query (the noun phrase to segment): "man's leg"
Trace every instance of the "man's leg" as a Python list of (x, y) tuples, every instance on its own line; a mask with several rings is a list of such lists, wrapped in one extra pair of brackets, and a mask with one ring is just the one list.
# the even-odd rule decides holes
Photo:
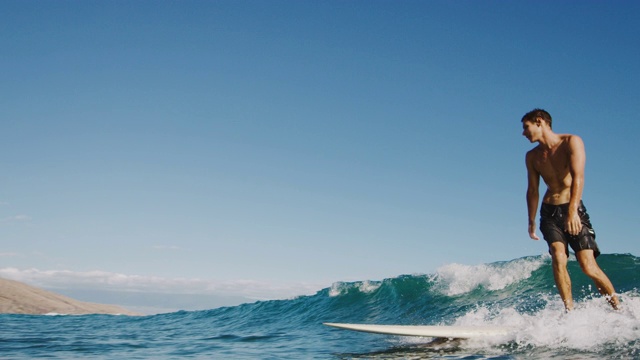
[(593, 254), (593, 250), (589, 249), (585, 249), (576, 253), (576, 257), (584, 273), (593, 280), (600, 293), (607, 298), (607, 300), (615, 310), (619, 308), (619, 300), (615, 292), (615, 290), (611, 282), (607, 276), (598, 265)]
[(566, 253), (567, 249), (565, 244), (561, 242), (553, 242), (550, 246), (550, 251), (552, 258), (552, 265), (555, 282), (566, 309), (568, 311), (573, 310), (573, 303), (571, 287), (571, 282), (567, 268), (568, 257)]

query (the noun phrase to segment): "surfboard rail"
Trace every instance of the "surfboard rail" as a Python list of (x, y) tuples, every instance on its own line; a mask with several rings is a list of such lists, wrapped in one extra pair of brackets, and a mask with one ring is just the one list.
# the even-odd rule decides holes
[(508, 327), (492, 326), (449, 326), (419, 325), (388, 325), (366, 324), (332, 323), (324, 323), (324, 325), (341, 329), (389, 335), (412, 336), (442, 338), (459, 338), (463, 339), (509, 335), (511, 331)]

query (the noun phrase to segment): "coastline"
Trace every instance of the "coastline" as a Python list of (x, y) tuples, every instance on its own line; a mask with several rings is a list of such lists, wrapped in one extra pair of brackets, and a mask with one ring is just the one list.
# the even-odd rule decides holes
[(139, 316), (142, 314), (131, 311), (116, 305), (101, 304), (79, 301), (69, 297), (28, 285), (17, 281), (0, 278), (0, 314), (19, 314), (42, 315), (53, 314), (76, 315), (101, 314)]

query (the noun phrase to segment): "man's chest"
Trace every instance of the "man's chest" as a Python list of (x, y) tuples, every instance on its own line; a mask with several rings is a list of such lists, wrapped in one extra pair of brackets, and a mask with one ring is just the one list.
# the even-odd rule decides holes
[(570, 166), (570, 156), (566, 152), (560, 151), (550, 151), (540, 151), (534, 160), (534, 167), (544, 178), (551, 177), (556, 177), (559, 175), (565, 176), (569, 172)]

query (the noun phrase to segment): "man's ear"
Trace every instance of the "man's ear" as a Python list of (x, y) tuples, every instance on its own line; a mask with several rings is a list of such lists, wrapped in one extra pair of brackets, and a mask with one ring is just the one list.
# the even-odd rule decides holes
[(536, 117), (535, 122), (535, 123), (539, 128), (541, 125), (542, 121), (543, 121), (541, 117)]

